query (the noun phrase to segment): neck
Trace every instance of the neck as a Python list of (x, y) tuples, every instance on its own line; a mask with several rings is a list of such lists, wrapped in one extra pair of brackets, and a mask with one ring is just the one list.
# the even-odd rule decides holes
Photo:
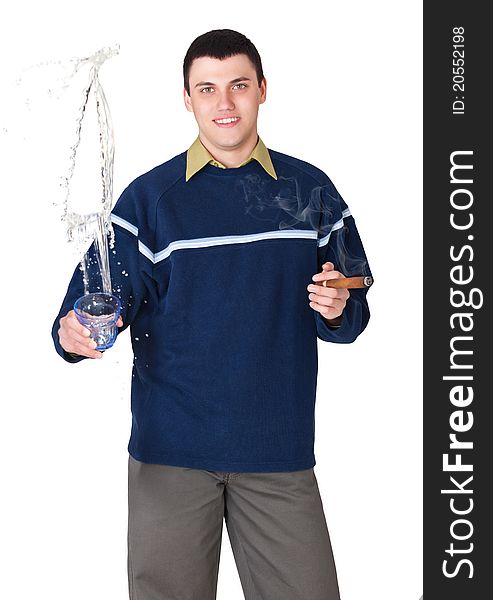
[(224, 149), (211, 146), (208, 141), (200, 136), (200, 140), (205, 147), (215, 159), (227, 168), (236, 168), (249, 158), (252, 152), (256, 146), (258, 141), (258, 136), (256, 132), (251, 141), (240, 148)]

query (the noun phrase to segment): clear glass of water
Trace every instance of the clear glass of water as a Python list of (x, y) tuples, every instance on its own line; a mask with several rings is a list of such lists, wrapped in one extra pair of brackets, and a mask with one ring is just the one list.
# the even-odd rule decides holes
[(74, 305), (74, 311), (77, 318), (80, 323), (89, 329), (91, 338), (95, 341), (97, 345), (96, 350), (102, 351), (112, 347), (117, 336), (118, 328), (116, 324), (119, 318), (121, 310), (121, 304), (119, 298), (111, 294), (101, 292), (99, 293), (89, 293), (79, 298)]

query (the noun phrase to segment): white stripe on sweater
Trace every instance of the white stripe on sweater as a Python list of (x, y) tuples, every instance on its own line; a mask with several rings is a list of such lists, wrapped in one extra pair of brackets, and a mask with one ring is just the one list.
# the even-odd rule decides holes
[(342, 212), (342, 218), (333, 225), (329, 233), (324, 237), (318, 240), (318, 246), (321, 247), (326, 245), (329, 241), (332, 232), (342, 228), (344, 225), (344, 219), (352, 214), (349, 209), (347, 209)]
[[(166, 248), (155, 254), (145, 245), (139, 240), (138, 245), (139, 251), (152, 262), (156, 264), (167, 258), (174, 250), (203, 248), (224, 245), (252, 242), (271, 239), (318, 239), (318, 232), (314, 230), (307, 230), (285, 229), (244, 235), (209, 237), (173, 241)], [(111, 218), (112, 222), (120, 226), (134, 235), (138, 237), (138, 228), (129, 222), (111, 213)], [(334, 224), (329, 234), (317, 241), (319, 247), (326, 245), (332, 232), (343, 227), (343, 219), (351, 214), (348, 208), (342, 214), (343, 218)]]

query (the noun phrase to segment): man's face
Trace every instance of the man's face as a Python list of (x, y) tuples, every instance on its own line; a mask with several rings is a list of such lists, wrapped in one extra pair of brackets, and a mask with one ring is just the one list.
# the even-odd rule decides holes
[[(202, 57), (194, 60), (191, 66), (189, 77), (190, 97), (184, 89), (184, 99), (187, 110), (193, 113), (198, 124), (200, 138), (213, 154), (215, 150), (226, 151), (254, 147), (257, 140), (257, 120), (259, 105), (266, 100), (266, 82), (264, 78), (259, 88), (255, 68), (246, 55), (241, 54), (221, 60), (209, 57)], [(228, 122), (220, 121), (228, 118)]]

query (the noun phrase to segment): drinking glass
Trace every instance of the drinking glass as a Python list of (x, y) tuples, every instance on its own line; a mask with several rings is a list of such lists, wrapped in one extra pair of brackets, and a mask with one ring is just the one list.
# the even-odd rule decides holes
[(97, 345), (96, 350), (105, 350), (113, 346), (117, 336), (118, 328), (116, 324), (119, 318), (121, 310), (121, 304), (119, 298), (111, 294), (100, 292), (102, 293), (89, 293), (79, 298), (74, 305), (74, 311), (77, 318), (80, 323), (89, 329), (91, 338), (95, 341)]

